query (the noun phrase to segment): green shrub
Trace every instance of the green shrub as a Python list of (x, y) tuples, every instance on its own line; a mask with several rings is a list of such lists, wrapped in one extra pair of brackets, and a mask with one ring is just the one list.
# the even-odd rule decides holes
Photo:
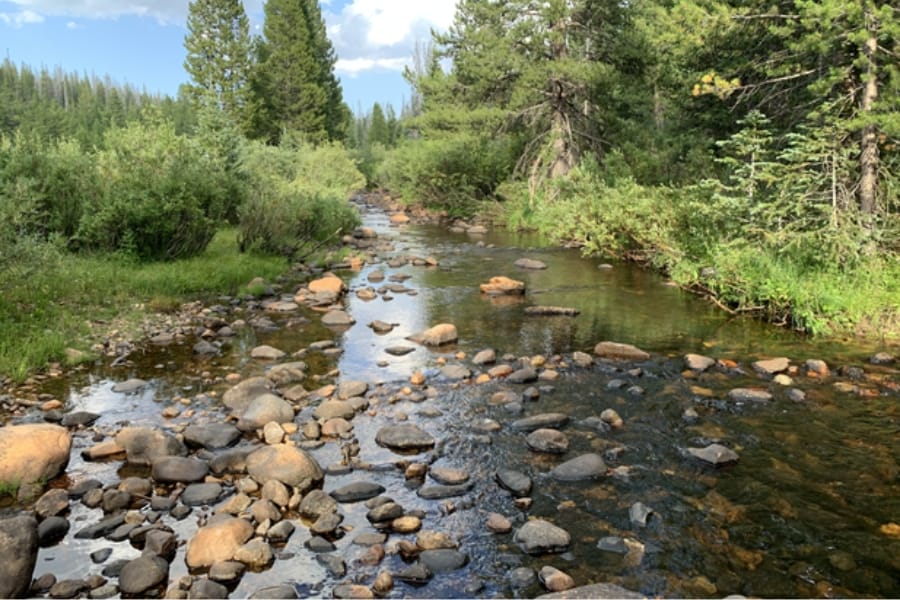
[(110, 130), (106, 136), (104, 149), (98, 154), (97, 167), (104, 183), (102, 193), (90, 202), (77, 232), (79, 246), (86, 249), (121, 252), (134, 256), (141, 260), (168, 260), (196, 255), (204, 250), (222, 220), (228, 186), (224, 185), (226, 179), (220, 165), (209, 157), (198, 142), (175, 134), (173, 125), (164, 122), (132, 123), (125, 128)]
[(382, 165), (377, 178), (386, 187), (400, 194), (408, 202), (421, 202), (430, 207), (444, 209), (453, 215), (466, 215), (475, 212), (480, 201), (493, 196), (499, 186), (513, 171), (516, 157), (513, 141), (504, 136), (494, 138), (464, 133), (456, 133), (437, 139), (409, 140), (390, 152)]
[(242, 250), (255, 250), (284, 255), (292, 259), (300, 259), (316, 248), (338, 237), (360, 224), (358, 214), (348, 201), (350, 195), (364, 186), (366, 180), (356, 168), (348, 152), (337, 144), (324, 145), (314, 148), (306, 144), (287, 144), (277, 147), (254, 143), (247, 146), (242, 165), (248, 184), (248, 193), (239, 211), (240, 246)]

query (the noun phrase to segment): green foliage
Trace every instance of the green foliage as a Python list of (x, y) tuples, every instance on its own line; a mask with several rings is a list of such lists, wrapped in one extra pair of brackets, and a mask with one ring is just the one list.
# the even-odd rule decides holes
[(188, 32), (184, 42), (187, 55), (184, 66), (193, 83), (185, 88), (196, 107), (204, 106), (221, 110), (236, 123), (244, 121), (247, 104), (248, 85), (252, 63), (252, 52), (248, 21), (241, 0), (193, 0), (189, 5), (187, 22)]
[(248, 195), (240, 210), (240, 245), (243, 250), (253, 249), (286, 256), (290, 259), (299, 259), (358, 225), (359, 217), (348, 201), (350, 195), (364, 186), (365, 179), (355, 166), (349, 152), (337, 144), (314, 147), (304, 143), (292, 143), (288, 140), (278, 148), (257, 143), (248, 145), (242, 166), (248, 180)]
[(398, 191), (407, 202), (421, 202), (429, 206), (446, 210), (455, 215), (469, 215), (476, 209), (479, 202), (492, 196), (500, 184), (508, 177), (516, 160), (515, 147), (508, 137), (491, 138), (481, 135), (460, 133), (431, 140), (410, 141), (402, 144), (388, 155), (380, 171), (379, 180), (393, 190)]
[(318, 0), (269, 0), (265, 5), (264, 39), (258, 43), (255, 72), (252, 77), (255, 98), (252, 118), (256, 137), (277, 142), (284, 132), (296, 132), (312, 143), (342, 139), (346, 136), (350, 118), (349, 110), (343, 102), (340, 84), (334, 74), (335, 54), (327, 35)]
[(124, 128), (110, 131), (106, 137), (104, 150), (97, 157), (97, 169), (104, 183), (102, 195), (90, 199), (75, 239), (82, 249), (125, 253), (141, 260), (167, 260), (195, 255), (202, 252), (213, 236), (224, 214), (226, 189), (222, 187), (222, 170), (197, 141), (176, 135), (172, 124), (158, 121), (132, 124)]
[(67, 346), (90, 352), (90, 345), (103, 339), (104, 333), (87, 324), (107, 320), (122, 331), (140, 337), (140, 324), (146, 309), (163, 307), (160, 298), (166, 298), (165, 308), (200, 298), (213, 298), (223, 294), (236, 295), (254, 277), (273, 279), (284, 272), (284, 261), (279, 258), (237, 252), (237, 230), (225, 229), (218, 232), (204, 252), (195, 257), (167, 262), (139, 263), (111, 255), (59, 253), (43, 244), (34, 246), (34, 268), (23, 270), (20, 260), (10, 264), (0, 260), (0, 376), (10, 376), (21, 382), (30, 372), (51, 362), (63, 361)]

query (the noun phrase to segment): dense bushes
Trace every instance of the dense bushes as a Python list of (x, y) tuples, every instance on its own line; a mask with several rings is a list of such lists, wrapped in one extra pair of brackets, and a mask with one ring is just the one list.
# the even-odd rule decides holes
[(470, 214), (476, 210), (480, 201), (491, 197), (499, 186), (511, 173), (515, 165), (514, 143), (504, 135), (494, 139), (479, 135), (456, 133), (437, 139), (408, 140), (388, 155), (381, 167), (379, 179), (382, 184), (401, 195), (407, 202), (420, 202), (431, 207), (444, 209), (454, 215)]
[(346, 200), (352, 193), (364, 187), (365, 179), (354, 165), (348, 152), (338, 144), (324, 145), (316, 147), (301, 143), (296, 144), (286, 143), (276, 148), (259, 143), (250, 143), (245, 149), (241, 168), (247, 179), (247, 196), (239, 211), (240, 246), (243, 250), (252, 249), (281, 254), (293, 259), (301, 258), (317, 247), (358, 225), (359, 216)]

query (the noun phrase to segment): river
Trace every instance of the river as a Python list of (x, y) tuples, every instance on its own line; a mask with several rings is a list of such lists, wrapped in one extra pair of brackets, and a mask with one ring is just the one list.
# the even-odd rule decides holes
[[(218, 358), (197, 358), (190, 353), (193, 340), (148, 350), (122, 367), (101, 366), (46, 383), (43, 390), (65, 400), (66, 408), (101, 414), (89, 431), (77, 434), (67, 476), (51, 485), (63, 488), (89, 476), (109, 485), (128, 475), (148, 475), (119, 461), (89, 462), (79, 457), (97, 432), (111, 434), (125, 423), (179, 430), (189, 423), (221, 421), (225, 413), (218, 401), (225, 374), (258, 375), (268, 366), (249, 357), (250, 349), (264, 343), (293, 353), (321, 340), (336, 340), (339, 351), (306, 351), (307, 389), (348, 380), (368, 381), (369, 408), (352, 419), (363, 468), (326, 474), (325, 492), (359, 480), (376, 482), (409, 513), (421, 516), (424, 529), (446, 532), (457, 541), (466, 563), (416, 585), (396, 581), (389, 597), (533, 597), (547, 590), (523, 574), (549, 565), (568, 573), (578, 586), (607, 581), (653, 597), (719, 597), (731, 594), (764, 597), (900, 597), (900, 536), (890, 525), (900, 521), (900, 419), (897, 369), (868, 363), (882, 342), (814, 341), (787, 330), (728, 315), (652, 273), (628, 264), (608, 264), (541, 243), (539, 238), (502, 231), (472, 234), (434, 225), (393, 226), (382, 209), (362, 205), (364, 225), (392, 244), (360, 269), (337, 272), (350, 287), (344, 305), (356, 322), (351, 327), (329, 328), (319, 323), (319, 313), (303, 308), (308, 324), (283, 326), (297, 315), (272, 317), (281, 327), (275, 331), (243, 330)], [(349, 568), (345, 576), (334, 576), (304, 544), (311, 537), (302, 520), (270, 568), (245, 574), (230, 595), (243, 598), (266, 586), (289, 582), (300, 595), (329, 595), (341, 581), (369, 585), (380, 570), (398, 573), (410, 566), (391, 546), (416, 535), (390, 534), (387, 557), (377, 566), (358, 563), (366, 548), (352, 542), (357, 534), (371, 530), (363, 504), (345, 504), (335, 551)], [(75, 539), (70, 533), (60, 544), (41, 550), (35, 572), (64, 579), (101, 571), (88, 556), (98, 549), (113, 547), (113, 558), (135, 558), (141, 551), (125, 542)], [(506, 516), (517, 530), (530, 519), (546, 519), (572, 535), (564, 552), (526, 555), (511, 534), (494, 534), (485, 525), (490, 512)], [(444, 500), (425, 500), (415, 493), (420, 482), (406, 479), (397, 461), (422, 462), (466, 472), (473, 487), (467, 493)], [(565, 454), (534, 452), (511, 423), (525, 416), (555, 412), (567, 414)], [(525, 361), (560, 375), (520, 385), (498, 378), (477, 385), (474, 378), (494, 365), (473, 366), (471, 358), (482, 349), (496, 349), (498, 360), (519, 367)], [(376, 433), (387, 424), (413, 422), (439, 440), (434, 450), (405, 457), (375, 443)], [(597, 361), (587, 369), (572, 366), (572, 352), (590, 353), (603, 340), (634, 344), (652, 356), (638, 362)], [(585, 452), (603, 455), (609, 471), (600, 479), (566, 483), (548, 475), (553, 467)], [(450, 346), (425, 347), (405, 338), (438, 323), (455, 323), (460, 339)], [(786, 356), (797, 369), (785, 386), (755, 374), (753, 360)], [(738, 452), (738, 462), (717, 468), (693, 457), (687, 449), (718, 442)], [(497, 482), (498, 470), (515, 469), (534, 480), (529, 502), (520, 502)], [(525, 282), (525, 295), (492, 297), (479, 292), (478, 285), (499, 274)], [(322, 467), (341, 461), (340, 441), (308, 445)], [(375, 269), (396, 280), (393, 290), (364, 301), (354, 292), (386, 284), (368, 280)], [(727, 397), (734, 388), (763, 388), (773, 393), (770, 402), (736, 402)], [(686, 371), (683, 356), (693, 352), (723, 361), (704, 372)], [(71, 503), (72, 532), (97, 519), (97, 510)], [(577, 308), (578, 316), (531, 316), (524, 308), (537, 305)], [(161, 517), (185, 541), (193, 535), (197, 519), (177, 520)], [(112, 386), (135, 376), (150, 382), (138, 393), (118, 394)], [(803, 366), (807, 359), (822, 359), (831, 367), (828, 377), (811, 377)], [(170, 567), (170, 583), (187, 574), (182, 546)], [(623, 426), (608, 428), (597, 421), (606, 408), (620, 414)], [(461, 381), (444, 376), (446, 364), (472, 369), (472, 376)], [(513, 264), (522, 257), (542, 261), (546, 269), (520, 269)], [(378, 334), (368, 324), (376, 320), (396, 324), (390, 333)], [(629, 516), (636, 502), (651, 511), (646, 521)], [(401, 257), (435, 258), (437, 266), (409, 264)], [(409, 379), (418, 370), (428, 378), (425, 387), (410, 386)], [(485, 433), (479, 425), (487, 418), (499, 423), (499, 431)], [(402, 357), (384, 352), (397, 344), (413, 349)], [(298, 413), (297, 424), (311, 419), (311, 405)], [(177, 417), (161, 417), (168, 406)], [(500, 402), (495, 393), (513, 392)]]

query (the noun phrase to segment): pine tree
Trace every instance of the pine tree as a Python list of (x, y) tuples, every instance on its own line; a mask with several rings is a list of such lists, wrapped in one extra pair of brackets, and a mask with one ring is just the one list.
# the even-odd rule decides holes
[(368, 135), (368, 143), (377, 143), (387, 147), (390, 142), (390, 134), (384, 112), (380, 104), (376, 102), (373, 106), (370, 119), (370, 123)]
[(251, 66), (251, 43), (248, 20), (240, 0), (195, 0), (190, 3), (187, 25), (189, 32), (184, 40), (187, 56), (184, 65), (193, 82), (184, 89), (195, 104), (221, 109), (236, 123), (244, 122), (249, 90), (248, 83)]
[(284, 131), (296, 132), (315, 143), (327, 140), (342, 139), (346, 136), (351, 114), (342, 101), (342, 91), (333, 71), (336, 59), (316, 0), (269, 0), (265, 5), (264, 39), (260, 43), (257, 54), (258, 63), (254, 77), (254, 87), (257, 98), (255, 121), (258, 135), (277, 142)]

